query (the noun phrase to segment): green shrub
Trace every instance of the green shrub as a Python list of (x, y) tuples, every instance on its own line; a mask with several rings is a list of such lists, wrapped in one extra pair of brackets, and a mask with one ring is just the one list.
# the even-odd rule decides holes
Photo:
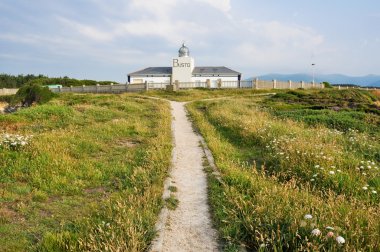
[(325, 88), (333, 88), (331, 84), (328, 82), (322, 82), (322, 84), (323, 84)]
[(34, 103), (43, 104), (51, 100), (55, 95), (54, 93), (50, 91), (47, 87), (41, 87), (43, 86), (36, 84), (32, 83), (24, 86), (19, 89), (15, 96), (14, 103), (17, 103), (21, 102), (23, 107), (24, 106), (29, 106), (33, 104)]

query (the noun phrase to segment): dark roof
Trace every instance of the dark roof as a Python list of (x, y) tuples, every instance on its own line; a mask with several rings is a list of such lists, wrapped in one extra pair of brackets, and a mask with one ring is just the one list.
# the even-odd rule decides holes
[(133, 76), (144, 75), (171, 75), (172, 73), (172, 68), (170, 67), (149, 67), (142, 70), (131, 73), (128, 75), (135, 75)]
[[(210, 66), (208, 67), (195, 67), (192, 74), (195, 75), (241, 75), (241, 73), (235, 71), (223, 66), (215, 67)], [(154, 76), (171, 75), (172, 73), (172, 67), (151, 67), (138, 71), (128, 74), (131, 76), (139, 76), (154, 75)]]
[(207, 67), (195, 67), (192, 74), (197, 75), (236, 75), (240, 75), (240, 73), (223, 66), (213, 67), (214, 66), (211, 66)]

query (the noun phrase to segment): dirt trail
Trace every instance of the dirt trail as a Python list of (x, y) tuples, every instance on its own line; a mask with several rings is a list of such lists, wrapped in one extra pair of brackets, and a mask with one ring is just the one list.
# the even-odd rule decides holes
[(207, 196), (207, 181), (205, 172), (203, 171), (202, 158), (204, 154), (203, 150), (199, 143), (200, 137), (193, 130), (191, 123), (187, 118), (184, 103), (176, 102), (171, 102), (173, 120), (172, 129), (174, 138), (173, 163), (173, 167), (170, 176), (170, 185), (174, 186), (178, 189), (174, 194), (179, 201), (178, 206), (175, 210), (164, 212), (161, 217), (162, 222), (159, 226), (159, 236), (154, 242), (151, 251), (175, 252), (182, 251), (218, 251), (217, 233), (212, 227), (209, 211)]

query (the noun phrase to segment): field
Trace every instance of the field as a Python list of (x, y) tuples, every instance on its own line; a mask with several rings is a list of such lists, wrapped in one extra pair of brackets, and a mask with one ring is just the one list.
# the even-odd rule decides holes
[(154, 225), (162, 205), (162, 185), (170, 165), (171, 148), (170, 113), (168, 104), (161, 101), (140, 98), (129, 95), (63, 95), (44, 105), (24, 109), (12, 114), (0, 115), (0, 190), (0, 251), (113, 251), (117, 249), (125, 251), (142, 251), (148, 246), (154, 234)]
[(249, 250), (272, 251), (329, 251), (333, 250), (356, 251), (380, 251), (380, 199), (378, 195), (380, 188), (380, 122), (377, 108), (378, 98), (374, 94), (358, 91), (335, 91), (292, 91), (265, 98), (261, 97), (246, 97), (194, 102), (187, 106), (198, 129), (204, 137), (215, 158), (216, 164), (221, 173), (221, 180), (209, 173), (210, 198), (215, 224), (219, 230), (221, 237), (229, 242), (228, 250), (234, 250), (242, 244)]
[[(151, 91), (136, 95), (85, 95), (69, 94), (61, 95), (46, 104), (24, 109), (12, 114), (0, 115), (0, 251), (145, 251), (155, 234), (154, 227), (159, 212), (165, 203), (162, 199), (163, 180), (168, 176), (172, 150), (170, 106), (167, 102), (147, 96), (190, 102), (186, 105), (196, 130), (202, 134), (212, 152), (220, 175), (216, 175), (205, 160), (205, 169), (208, 175), (209, 199), (213, 221), (226, 251), (236, 251), (242, 246), (251, 251), (380, 251), (380, 93), (352, 90), (276, 90), (276, 95), (267, 90), (214, 90), (196, 89), (177, 92)], [(1, 102), (7, 102), (9, 97), (3, 97)]]

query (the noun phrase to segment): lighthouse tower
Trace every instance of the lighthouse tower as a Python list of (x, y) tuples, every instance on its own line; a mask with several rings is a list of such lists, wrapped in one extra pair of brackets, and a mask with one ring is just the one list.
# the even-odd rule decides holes
[(177, 58), (173, 58), (172, 63), (172, 82), (174, 83), (175, 81), (182, 82), (191, 82), (192, 80), (192, 75), (194, 68), (194, 60), (193, 58), (189, 56), (189, 50), (187, 46), (183, 43), (181, 48), (179, 49), (179, 53)]

